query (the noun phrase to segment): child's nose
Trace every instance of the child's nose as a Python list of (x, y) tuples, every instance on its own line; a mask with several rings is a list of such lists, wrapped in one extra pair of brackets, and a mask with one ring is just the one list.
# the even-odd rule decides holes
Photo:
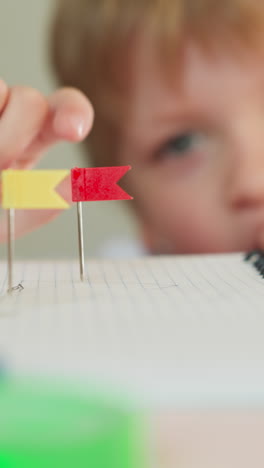
[(238, 158), (233, 169), (229, 189), (229, 200), (234, 208), (239, 209), (250, 209), (263, 208), (263, 214), (264, 212), (264, 143), (261, 148), (257, 152), (245, 154)]

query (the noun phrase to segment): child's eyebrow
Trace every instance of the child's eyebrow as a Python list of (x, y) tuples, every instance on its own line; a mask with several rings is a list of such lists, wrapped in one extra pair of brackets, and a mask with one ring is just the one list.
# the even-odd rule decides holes
[(210, 111), (202, 106), (198, 106), (195, 102), (192, 107), (186, 103), (186, 108), (183, 104), (177, 107), (175, 106), (169, 109), (157, 111), (157, 113), (153, 112), (151, 116), (151, 124), (158, 125), (175, 128), (175, 126), (180, 126), (180, 127), (193, 125), (197, 125), (197, 123), (203, 123), (205, 124), (212, 121), (212, 117)]

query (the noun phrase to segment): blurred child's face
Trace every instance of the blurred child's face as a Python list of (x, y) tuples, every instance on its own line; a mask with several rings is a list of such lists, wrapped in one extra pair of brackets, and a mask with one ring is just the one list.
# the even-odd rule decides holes
[(162, 72), (154, 51), (145, 44), (138, 48), (135, 80), (129, 96), (130, 105), (127, 119), (122, 130), (122, 142), (120, 150), (123, 162), (129, 162), (133, 167), (130, 176), (130, 190), (137, 202), (147, 245), (154, 253), (180, 253), (236, 251), (264, 247), (264, 56), (235, 59), (223, 54), (210, 58), (190, 44), (184, 55), (183, 81), (179, 79), (178, 60), (172, 68), (172, 78), (169, 82)]

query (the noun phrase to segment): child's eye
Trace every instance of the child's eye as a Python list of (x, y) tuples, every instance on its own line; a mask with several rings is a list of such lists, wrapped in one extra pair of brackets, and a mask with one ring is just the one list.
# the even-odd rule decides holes
[(164, 157), (168, 156), (173, 157), (171, 156), (182, 157), (187, 156), (192, 151), (197, 150), (202, 136), (199, 132), (190, 132), (189, 133), (185, 133), (175, 137), (166, 142), (161, 148), (159, 152), (159, 157)]

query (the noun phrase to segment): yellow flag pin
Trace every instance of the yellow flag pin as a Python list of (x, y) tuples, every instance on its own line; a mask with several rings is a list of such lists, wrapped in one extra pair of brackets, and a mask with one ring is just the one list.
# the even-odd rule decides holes
[(69, 208), (69, 204), (56, 192), (56, 187), (68, 176), (70, 171), (66, 170), (37, 170), (33, 171), (27, 170), (14, 170), (10, 169), (2, 172), (2, 207), (7, 210), (8, 234), (8, 290), (10, 293), (14, 289), (13, 282), (13, 267), (14, 249), (15, 227), (15, 209), (65, 209)]

